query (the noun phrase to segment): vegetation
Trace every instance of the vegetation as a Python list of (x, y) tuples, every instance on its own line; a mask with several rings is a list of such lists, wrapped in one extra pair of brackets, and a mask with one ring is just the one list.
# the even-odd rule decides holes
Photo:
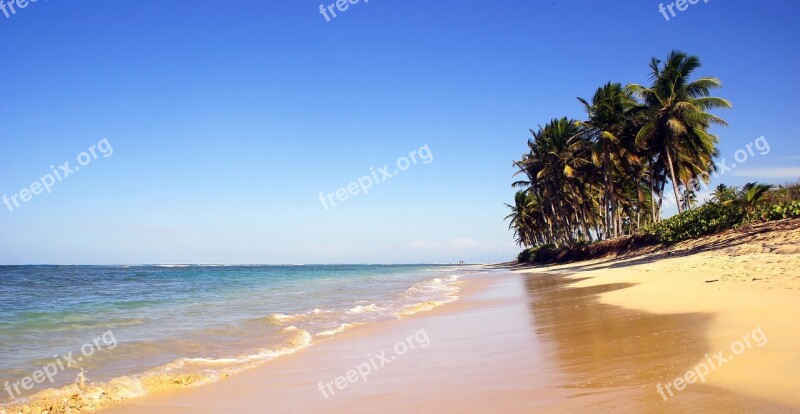
[[(709, 131), (713, 125), (726, 125), (725, 121), (708, 111), (732, 107), (729, 101), (711, 95), (712, 90), (721, 86), (721, 80), (711, 77), (693, 78), (693, 74), (700, 66), (699, 58), (673, 50), (663, 62), (653, 58), (650, 64), (651, 85), (607, 83), (596, 90), (591, 100), (578, 98), (586, 113), (585, 119), (556, 118), (532, 131), (526, 153), (513, 165), (518, 169), (513, 187), (519, 188), (507, 219), (519, 245), (526, 247), (518, 259), (524, 262), (543, 262), (557, 251), (569, 255), (594, 254), (599, 249), (588, 246), (593, 243), (629, 235), (628, 244), (672, 243), (731, 228), (748, 222), (800, 216), (800, 185), (788, 185), (777, 189), (764, 184), (750, 183), (741, 188), (721, 186), (717, 188), (711, 201), (698, 206), (697, 192), (717, 169), (714, 159), (718, 156), (718, 138)], [(679, 214), (667, 220), (660, 220), (665, 199), (677, 207)], [(664, 195), (669, 183), (672, 195)], [(570, 247), (572, 253), (564, 253)]]
[(589, 245), (577, 245), (557, 247), (551, 244), (536, 246), (523, 250), (518, 257), (519, 262), (541, 264), (598, 258), (610, 254), (618, 254), (647, 246), (676, 243), (757, 222), (794, 218), (800, 218), (800, 183), (776, 187), (755, 183), (749, 183), (740, 188), (720, 185), (716, 188), (710, 201), (698, 207), (676, 215), (670, 218), (647, 226), (639, 233), (631, 236), (618, 238)]
[(618, 83), (609, 83), (597, 89), (591, 101), (578, 98), (586, 113), (586, 120), (555, 119), (531, 132), (527, 153), (514, 163), (523, 178), (512, 185), (520, 188), (508, 219), (519, 244), (526, 246), (549, 244), (560, 246), (612, 238), (638, 231), (644, 226), (659, 221), (666, 183), (671, 181), (679, 212), (694, 205), (699, 182), (708, 182), (709, 176), (716, 168), (713, 160), (717, 153), (717, 137), (708, 131), (712, 124), (726, 125), (722, 119), (705, 111), (716, 108), (727, 108), (732, 105), (724, 99), (710, 96), (711, 90), (722, 85), (718, 79), (709, 77), (692, 80), (692, 73), (701, 65), (698, 58), (674, 50), (663, 63), (655, 58), (650, 64), (652, 84), (648, 87), (634, 84), (624, 87)]
[(546, 253), (552, 250), (556, 246), (547, 244), (549, 245), (542, 245), (536, 246), (523, 250), (518, 256), (518, 261), (522, 263), (538, 263), (542, 262), (544, 258)]
[(661, 243), (673, 243), (729, 229), (742, 222), (744, 215), (742, 210), (733, 204), (727, 205), (714, 202), (704, 204), (700, 207), (674, 216), (670, 218), (651, 225), (644, 229), (645, 234), (654, 235)]
[(612, 254), (616, 255), (659, 244), (658, 240), (653, 236), (642, 234), (627, 236), (586, 245), (580, 245), (565, 247), (556, 247), (552, 245), (537, 246), (526, 249), (521, 252), (518, 257), (518, 261), (522, 263), (544, 264), (557, 263), (562, 263), (600, 258)]
[(662, 243), (674, 243), (725, 230), (753, 222), (775, 220), (787, 218), (800, 217), (800, 184), (783, 186), (776, 189), (772, 186), (753, 182), (740, 187), (728, 187), (722, 184), (715, 189), (712, 199), (698, 208), (685, 212), (651, 225), (644, 229), (643, 233), (655, 236)]

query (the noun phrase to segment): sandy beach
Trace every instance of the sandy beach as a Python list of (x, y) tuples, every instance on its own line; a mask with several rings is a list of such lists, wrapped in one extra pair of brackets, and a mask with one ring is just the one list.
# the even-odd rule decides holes
[[(391, 414), (648, 413), (800, 413), (800, 153), (795, 124), (800, 105), (792, 99), (800, 58), (785, 46), (800, 43), (800, 1), (780, 0), (762, 8), (729, 1), (674, 0), (649, 2), (509, 1), (487, 3), (344, 0), (233, 3), (220, 7), (220, 1), (133, 2), (0, 0), (1, 55), (12, 80), (3, 86), (0, 195), (0, 414), (386, 413)], [(697, 33), (722, 35), (713, 41)]]
[[(645, 256), (532, 269), (487, 271), (461, 281), (460, 300), (427, 312), (350, 331), (330, 340), (211, 385), (178, 392), (153, 395), (103, 412), (113, 413), (312, 412), (338, 413), (353, 412), (441, 413), (598, 412), (790, 412), (799, 411), (800, 363), (796, 297), (800, 286), (800, 257), (795, 250), (800, 233), (795, 222), (779, 231), (763, 232), (756, 230), (703, 240), (714, 243), (713, 249), (697, 253), (703, 246), (681, 245)], [(371, 365), (367, 376), (354, 374), (366, 363)], [(375, 356), (385, 351), (386, 363), (374, 363)], [(675, 379), (682, 377), (694, 383), (675, 386)], [(704, 382), (686, 372), (703, 373)], [(725, 363), (713, 358), (721, 350)], [(708, 364), (706, 374), (697, 364)]]
[[(587, 288), (624, 283), (633, 285), (626, 289), (606, 292), (599, 297), (602, 303), (659, 314), (676, 316), (695, 314), (707, 319), (701, 336), (707, 343), (705, 352), (715, 354), (722, 350), (728, 362), (707, 377), (708, 384), (756, 398), (761, 398), (800, 408), (800, 323), (798, 319), (800, 284), (800, 219), (776, 223), (768, 223), (682, 243), (650, 254), (617, 260), (603, 260), (545, 268), (549, 272), (578, 274), (579, 278), (572, 277), (574, 288)], [(763, 345), (746, 346), (739, 356), (728, 358), (744, 337), (758, 328), (764, 334)], [(697, 354), (696, 363), (702, 362), (704, 354)]]

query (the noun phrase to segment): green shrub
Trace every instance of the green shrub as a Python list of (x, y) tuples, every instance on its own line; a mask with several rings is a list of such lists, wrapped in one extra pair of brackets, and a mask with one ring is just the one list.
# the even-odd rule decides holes
[(554, 248), (554, 245), (550, 244), (545, 244), (532, 247), (522, 251), (518, 256), (518, 262), (523, 263), (537, 263), (545, 252)]
[(800, 217), (800, 201), (791, 201), (775, 203), (768, 202), (760, 203), (751, 211), (747, 212), (745, 206), (737, 199), (736, 201), (723, 203), (709, 202), (695, 209), (690, 210), (649, 226), (644, 229), (645, 234), (656, 236), (661, 242), (670, 244), (711, 234), (737, 227), (740, 225), (756, 221), (769, 221), (796, 217)]
[[(556, 248), (552, 245), (540, 245), (525, 250), (518, 255), (518, 262), (536, 264), (559, 263), (603, 257), (610, 254), (623, 252), (658, 243), (671, 244), (720, 232), (753, 222), (777, 220), (800, 217), (800, 185), (795, 184), (772, 190), (762, 199), (748, 200), (745, 195), (736, 188), (728, 189), (730, 197), (721, 197), (700, 206), (659, 222), (649, 225), (643, 229), (642, 234), (600, 242), (588, 245), (580, 242), (573, 246)], [(724, 189), (716, 191), (722, 194)]]
[(752, 221), (767, 221), (784, 219), (789, 218), (800, 217), (800, 201), (789, 201), (772, 204), (764, 204), (757, 207), (757, 209), (747, 218)]
[(737, 203), (723, 203), (709, 202), (697, 208), (682, 213), (660, 222), (649, 225), (644, 229), (644, 233), (658, 238), (661, 242), (670, 244), (718, 232), (729, 229), (743, 222), (745, 215), (744, 210)]
[(774, 189), (769, 193), (768, 198), (769, 202), (773, 204), (788, 203), (794, 201), (800, 201), (800, 183), (794, 183), (781, 186)]
[(528, 263), (532, 254), (535, 253), (531, 250), (533, 250), (533, 248), (529, 248), (522, 251), (518, 254), (517, 261), (521, 263)]

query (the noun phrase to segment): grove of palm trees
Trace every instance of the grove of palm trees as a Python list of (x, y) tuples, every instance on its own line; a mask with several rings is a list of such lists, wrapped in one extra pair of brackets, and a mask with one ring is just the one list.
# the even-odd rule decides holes
[[(712, 95), (712, 90), (721, 87), (721, 81), (713, 77), (694, 78), (693, 74), (701, 65), (700, 58), (673, 50), (663, 62), (654, 57), (650, 63), (650, 85), (608, 83), (598, 88), (590, 100), (578, 98), (585, 111), (584, 119), (555, 118), (533, 131), (527, 144), (528, 150), (514, 165), (518, 168), (513, 186), (519, 188), (508, 216), (518, 244), (524, 246), (574, 246), (639, 233), (660, 235), (669, 229), (688, 226), (698, 227), (685, 234), (702, 234), (738, 224), (746, 217), (755, 216), (753, 207), (772, 193), (771, 186), (752, 183), (742, 189), (722, 187), (712, 202), (717, 209), (692, 209), (697, 204), (695, 193), (703, 182), (707, 184), (717, 167), (714, 160), (719, 154), (717, 137), (709, 131), (713, 125), (727, 126), (723, 119), (709, 111), (732, 108), (731, 101)], [(785, 204), (772, 208), (781, 212), (759, 212), (766, 218), (780, 218), (800, 215), (796, 185), (775, 199)], [(661, 220), (662, 210), (667, 203), (675, 203), (679, 214), (668, 223)], [(750, 192), (750, 209), (745, 208)]]

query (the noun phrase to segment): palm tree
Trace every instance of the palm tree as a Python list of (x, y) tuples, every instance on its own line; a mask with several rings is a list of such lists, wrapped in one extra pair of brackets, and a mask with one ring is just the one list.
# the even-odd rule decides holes
[(521, 246), (531, 246), (533, 243), (532, 237), (533, 225), (533, 214), (532, 210), (535, 200), (530, 195), (527, 190), (521, 190), (516, 192), (515, 197), (515, 205), (505, 204), (511, 209), (511, 213), (504, 220), (510, 220), (509, 229), (514, 229), (514, 235), (516, 238), (516, 243)]
[(587, 216), (586, 209), (591, 203), (591, 186), (587, 187), (587, 182), (597, 174), (587, 173), (587, 169), (591, 164), (585, 142), (581, 137), (581, 129), (576, 121), (565, 118), (554, 119), (544, 126), (535, 131), (531, 131), (533, 138), (528, 141), (529, 152), (513, 164), (520, 170), (515, 174), (523, 174), (528, 178), (514, 183), (514, 187), (527, 187), (539, 208), (539, 213), (543, 218), (534, 223), (540, 227), (534, 230), (549, 243), (558, 245), (572, 243), (581, 235), (589, 237), (589, 228), (592, 218)]
[(707, 182), (709, 173), (716, 168), (712, 158), (718, 155), (717, 144), (718, 138), (707, 131), (712, 124), (727, 125), (724, 120), (705, 111), (717, 108), (729, 108), (733, 105), (725, 99), (710, 96), (710, 90), (721, 86), (721, 80), (711, 77), (705, 77), (690, 82), (691, 74), (701, 66), (699, 58), (677, 51), (672, 51), (663, 63), (654, 57), (650, 63), (652, 84), (649, 88), (635, 84), (629, 85), (628, 89), (642, 98), (647, 108), (647, 120), (636, 135), (636, 145), (643, 149), (649, 147), (657, 151), (657, 161), (669, 172), (679, 212), (683, 211), (681, 203), (679, 185), (699, 176)]
[(727, 205), (735, 201), (737, 194), (739, 190), (738, 187), (730, 187), (724, 184), (719, 184), (715, 189), (712, 195), (714, 201)]
[[(596, 90), (591, 101), (579, 98), (586, 112), (586, 120), (577, 121), (566, 118), (556, 118), (535, 130), (531, 130), (532, 138), (528, 140), (528, 152), (513, 164), (524, 177), (512, 184), (520, 189), (508, 217), (518, 243), (526, 245), (539, 244), (565, 245), (577, 241), (610, 238), (638, 230), (642, 225), (659, 220), (666, 184), (671, 181), (679, 212), (695, 206), (700, 180), (707, 183), (715, 168), (714, 157), (718, 155), (717, 138), (708, 131), (713, 124), (726, 125), (724, 120), (707, 112), (713, 109), (732, 107), (727, 100), (710, 96), (711, 89), (722, 86), (718, 79), (709, 77), (692, 80), (692, 74), (701, 66), (698, 58), (674, 50), (663, 63), (655, 58), (650, 63), (652, 84), (648, 87), (633, 84), (624, 88), (618, 83), (607, 83)], [(750, 197), (753, 207), (766, 190), (753, 189)], [(716, 195), (719, 200), (733, 189), (722, 188)], [(642, 215), (649, 203), (651, 215)]]
[(603, 205), (606, 229), (609, 229), (612, 237), (618, 235), (619, 225), (617, 218), (617, 206), (618, 202), (615, 196), (615, 164), (620, 162), (619, 158), (625, 154), (623, 140), (627, 137), (623, 135), (629, 127), (631, 113), (639, 106), (630, 92), (624, 89), (620, 83), (613, 83), (609, 82), (595, 91), (591, 104), (580, 97), (576, 98), (582, 103), (587, 114), (588, 120), (578, 123), (584, 130), (585, 138), (592, 143), (592, 160), (602, 171), (604, 183)]
[(752, 213), (752, 212), (759, 203), (765, 200), (767, 194), (773, 187), (772, 185), (762, 184), (755, 182), (751, 182), (744, 185), (741, 190), (741, 198), (744, 208), (748, 215)]
[(685, 211), (689, 210), (697, 205), (697, 199), (695, 189), (691, 187), (686, 187), (683, 193), (682, 198), (683, 210)]

